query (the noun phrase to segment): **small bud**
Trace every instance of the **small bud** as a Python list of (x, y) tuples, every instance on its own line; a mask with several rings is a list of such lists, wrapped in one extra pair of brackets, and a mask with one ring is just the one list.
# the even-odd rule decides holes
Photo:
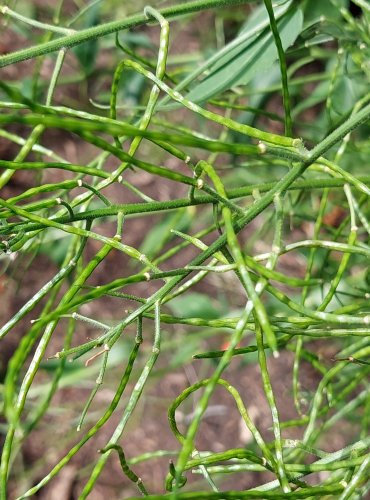
[(143, 263), (147, 262), (147, 258), (145, 254), (140, 254), (139, 259), (139, 261)]
[(204, 181), (201, 179), (197, 179), (196, 185), (198, 189), (202, 189), (204, 186)]

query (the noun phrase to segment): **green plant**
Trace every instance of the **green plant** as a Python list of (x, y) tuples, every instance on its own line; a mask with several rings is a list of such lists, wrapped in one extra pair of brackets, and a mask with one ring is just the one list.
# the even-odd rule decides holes
[[(147, 6), (142, 13), (104, 24), (95, 1), (87, 5), (69, 22), (63, 22), (63, 0), (55, 11), (53, 23), (42, 23), (2, 5), (1, 12), (13, 26), (45, 30), (48, 36), (30, 47), (0, 57), (0, 68), (57, 52), (49, 83), (34, 73), (31, 94), (19, 82), (1, 82), (3, 138), (21, 146), (13, 160), (0, 160), (2, 189), (20, 169), (34, 171), (34, 186), (0, 202), (2, 263), (8, 274), (23, 255), (35, 260), (43, 251), (53, 255), (60, 268), (0, 329), (2, 342), (38, 306), (38, 316), (24, 333), (9, 363), (2, 388), (5, 439), (1, 461), (1, 499), (7, 498), (7, 480), (18, 453), (53, 407), (52, 399), (62, 385), (73, 386), (98, 374), (77, 425), (84, 435), (63, 454), (43, 478), (17, 493), (22, 499), (34, 495), (61, 471), (109, 420), (124, 400), (117, 425), (90, 471), (79, 498), (86, 498), (95, 486), (113, 450), (117, 451), (123, 472), (145, 496), (152, 488), (135, 474), (135, 463), (173, 454), (173, 450), (161, 450), (128, 459), (119, 443), (149, 383), (200, 358), (211, 373), (187, 387), (169, 406), (169, 424), (180, 445), (165, 482), (169, 498), (364, 498), (369, 490), (368, 388), (370, 315), (368, 306), (369, 212), (370, 178), (362, 173), (368, 155), (370, 10), (366, 2), (333, 0), (323, 5), (310, 0), (265, 2), (247, 10), (244, 0), (197, 0), (159, 9)], [(191, 54), (172, 59), (168, 36), (178, 17), (190, 23), (196, 13), (217, 7), (218, 26), (226, 26), (226, 8), (234, 9), (238, 25), (246, 17), (238, 33), (210, 56), (198, 55), (200, 66), (193, 71)], [(243, 422), (253, 437), (253, 443), (221, 452), (197, 450), (196, 437), (217, 386), (231, 393)], [(271, 418), (272, 439), (254, 422), (238, 389), (227, 381), (231, 360), (248, 359), (254, 352)], [(292, 389), (297, 419), (282, 420), (267, 357), (277, 360), (283, 352), (293, 352)], [(91, 161), (71, 161), (42, 142), (48, 129), (57, 129), (65, 140), (71, 133), (96, 151)], [(53, 105), (57, 90), (65, 84), (80, 85), (86, 77), (100, 84), (99, 104)], [(157, 60), (136, 49), (133, 34), (123, 42), (120, 31), (153, 22), (161, 27)], [(111, 403), (96, 418), (88, 416), (95, 397), (114, 366), (121, 370)], [(267, 472), (275, 479), (242, 491), (222, 491), (223, 476)], [(355, 430), (340, 449), (324, 453), (333, 425), (350, 418)], [(171, 199), (159, 201), (136, 182), (143, 172), (170, 185)], [(100, 284), (93, 281), (97, 269), (109, 260), (114, 251), (124, 259), (124, 271)], [(179, 431), (175, 410), (197, 391), (202, 391), (187, 430)], [(102, 321), (100, 303), (114, 298), (135, 306), (113, 321)], [(318, 378), (316, 388), (305, 399), (300, 381), (301, 361), (310, 363)], [(133, 244), (131, 218), (150, 217), (148, 235)], [(204, 339), (231, 330), (225, 349), (204, 351)], [(187, 469), (201, 474), (205, 480), (196, 491), (186, 490)], [(291, 277), (281, 265), (282, 255), (293, 255), (302, 262)], [(102, 333), (84, 342), (74, 340), (82, 324)], [(62, 75), (71, 48), (79, 65), (70, 79)], [(133, 77), (140, 79), (134, 102), (121, 109)], [(49, 346), (61, 345), (56, 331), (64, 333), (62, 348), (46, 363)], [(135, 202), (117, 203), (111, 193), (114, 185), (121, 196), (134, 196)], [(113, 50), (108, 67), (99, 68), (98, 54)], [(335, 354), (323, 359), (316, 353), (323, 340)], [(301, 430), (300, 439), (286, 439), (281, 432), (293, 428)], [(188, 330), (170, 329), (171, 324), (198, 328), (196, 341)], [(226, 303), (221, 293), (225, 283), (235, 291)], [(217, 293), (205, 285), (214, 275), (219, 277)], [(329, 219), (336, 206), (342, 207), (339, 221)], [(82, 19), (90, 19), (80, 31), (70, 27)], [(326, 475), (314, 476), (313, 485), (304, 478), (320, 471)], [(162, 355), (169, 365), (156, 372)], [(46, 176), (55, 170), (59, 172), (53, 183)], [(103, 37), (115, 33), (115, 45)], [(108, 226), (112, 236), (106, 236), (102, 222)], [(71, 374), (67, 358), (77, 366)], [(63, 249), (57, 258), (55, 240)], [(140, 45), (150, 49), (152, 44), (141, 40)], [(152, 494), (147, 498), (163, 498), (165, 494)], [(39, 383), (42, 393), (31, 394)], [(142, 341), (154, 337), (149, 348)], [(150, 293), (142, 286), (154, 283)], [(236, 306), (235, 298), (244, 302), (244, 307)], [(85, 418), (92, 425), (84, 432)], [(263, 241), (263, 254), (255, 243)], [(361, 17), (354, 18), (355, 5)], [(86, 368), (79, 361), (84, 355)]]

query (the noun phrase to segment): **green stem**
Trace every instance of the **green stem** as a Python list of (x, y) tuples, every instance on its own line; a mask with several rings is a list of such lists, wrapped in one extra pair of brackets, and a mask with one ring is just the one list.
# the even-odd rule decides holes
[[(161, 340), (160, 307), (160, 301), (156, 301), (154, 305), (155, 311), (155, 325), (154, 338), (151, 355), (146, 363), (132, 392), (121, 419), (106, 446), (107, 447), (111, 447), (111, 445), (116, 445), (122, 434), (141, 396), (148, 378), (156, 362), (160, 352)], [(110, 454), (110, 450), (102, 456), (101, 456), (94, 468), (89, 479), (84, 488), (80, 496), (80, 500), (85, 500), (93, 488), (104, 467), (107, 460)]]
[[(344, 487), (340, 484), (334, 484), (336, 485), (322, 486), (317, 486), (305, 488), (301, 488), (297, 491), (280, 494), (276, 492), (264, 492), (262, 496), (260, 491), (255, 491), (251, 490), (247, 491), (235, 491), (213, 492), (205, 492), (201, 491), (177, 493), (175, 498), (172, 494), (148, 495), (145, 500), (163, 500), (176, 498), (176, 500), (230, 500), (253, 499), (261, 500), (261, 498), (266, 499), (282, 500), (289, 499), (305, 499), (313, 497), (322, 498), (326, 496), (338, 495), (343, 491)], [(142, 497), (131, 497), (131, 500), (142, 500)]]
[(280, 36), (277, 25), (271, 0), (264, 0), (265, 6), (269, 16), (270, 24), (278, 54), (280, 65), (281, 79), (282, 83), (283, 97), (283, 102), (285, 113), (285, 135), (291, 137), (292, 135), (292, 122), (289, 89), (286, 60), (285, 55)]
[(4, 16), (8, 16), (31, 26), (35, 28), (53, 32), (65, 35), (73, 34), (75, 31), (70, 29), (44, 23), (26, 17), (14, 11), (7, 6), (0, 6), (0, 11)]
[(90, 438), (94, 436), (98, 431), (109, 419), (119, 403), (129, 380), (133, 366), (137, 356), (141, 341), (142, 340), (138, 340), (135, 345), (131, 353), (124, 373), (120, 381), (119, 385), (111, 403), (101, 418), (96, 423), (73, 448), (72, 447), (69, 451), (41, 481), (16, 500), (20, 500), (32, 496), (42, 487), (48, 483), (52, 478), (56, 476), (59, 472), (72, 458)]
[[(86, 29), (74, 34), (69, 35), (32, 47), (14, 52), (0, 57), (0, 68), (5, 66), (50, 53), (54, 52), (63, 48), (67, 49), (82, 43), (126, 29), (148, 23), (149, 21), (145, 14), (140, 14), (142, 13), (127, 17), (123, 20), (115, 21)], [(179, 5), (162, 9), (158, 12), (166, 18), (177, 17), (208, 9), (221, 7), (228, 8), (235, 5), (248, 3), (252, 0), (197, 0), (195, 1), (185, 2)]]

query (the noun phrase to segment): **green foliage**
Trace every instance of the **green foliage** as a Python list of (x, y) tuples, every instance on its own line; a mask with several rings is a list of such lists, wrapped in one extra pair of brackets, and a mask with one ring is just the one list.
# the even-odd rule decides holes
[[(151, 6), (136, 14), (112, 21), (117, 2), (78, 2), (73, 18), (61, 1), (45, 23), (33, 18), (37, 10), (29, 9), (26, 17), (3, 5), (0, 10), (7, 20), (9, 33), (24, 33), (35, 45), (0, 56), (0, 67), (13, 66), (0, 83), (1, 137), (10, 149), (1, 161), (0, 187), (12, 194), (12, 181), (28, 170), (34, 182), (13, 196), (0, 198), (0, 259), (8, 280), (21, 267), (20, 287), (34, 287), (31, 270), (37, 268), (41, 276), (25, 304), (0, 326), (1, 343), (21, 332), (1, 387), (4, 441), (0, 469), (0, 500), (9, 498), (9, 483), (18, 499), (32, 497), (45, 487), (105, 429), (100, 455), (79, 472), (80, 500), (92, 493), (113, 451), (117, 452), (123, 475), (147, 498), (318, 498), (363, 499), (369, 493), (369, 339), (370, 177), (364, 170), (369, 152), (370, 9), (364, 0), (318, 2), (310, 0), (255, 3), (244, 0), (199, 0), (174, 4), (158, 11)], [(168, 409), (169, 428), (179, 443), (177, 449), (160, 449), (129, 458), (120, 438), (131, 440), (141, 401), (153, 422), (157, 421), (150, 389), (163, 386), (178, 371), (200, 377), (159, 402)], [(225, 443), (226, 451), (197, 449), (203, 416), (210, 416), (215, 390), (225, 391), (251, 441)], [(254, 366), (261, 379), (251, 381), (254, 394), (266, 402), (270, 420), (253, 421), (253, 405), (229, 380), (234, 372)], [(22, 451), (31, 440), (49, 432), (54, 463), (31, 465), (18, 481)], [(137, 475), (138, 464), (173, 455), (161, 492)], [(36, 58), (54, 65), (51, 74), (34, 72), (14, 82), (16, 63)], [(53, 399), (65, 388), (76, 390), (91, 389), (82, 406), (71, 398), (63, 407)], [(204, 47), (188, 49), (185, 31), (177, 30), (201, 25)], [(224, 487), (225, 476), (254, 486), (238, 492)], [(56, 443), (58, 416), (69, 423), (64, 443)], [(102, 386), (111, 387), (111, 400), (93, 409)], [(159, 53), (153, 57), (152, 31), (159, 35)], [(191, 403), (193, 411), (179, 427), (179, 416)], [(278, 386), (292, 382), (288, 401)], [(48, 276), (42, 275), (41, 260), (49, 258)], [(203, 479), (189, 486), (189, 471)], [(232, 11), (231, 41), (224, 43)], [(277, 380), (276, 367), (283, 369), (284, 380)], [(356, 18), (351, 12), (354, 4), (360, 11)], [(78, 147), (69, 147), (72, 133)], [(215, 17), (217, 46), (212, 35)], [(288, 405), (293, 418), (284, 417)], [(218, 343), (226, 331), (227, 343)]]
[(197, 317), (204, 319), (213, 319), (222, 316), (222, 312), (211, 300), (208, 296), (198, 293), (190, 293), (173, 299), (169, 304), (171, 309), (176, 316), (181, 316), (186, 318)]
[[(252, 78), (263, 78), (265, 74), (278, 59), (278, 55), (273, 36), (269, 28), (268, 19), (265, 9), (261, 6), (246, 24), (239, 34), (231, 43), (212, 56), (212, 60), (205, 63), (211, 71), (204, 80), (193, 88), (186, 97), (190, 100), (196, 102), (203, 102), (223, 92), (239, 85), (247, 85)], [(278, 22), (278, 27), (284, 49), (286, 49), (292, 45), (301, 31), (303, 18), (301, 9), (294, 8), (287, 10)], [(261, 30), (255, 29), (261, 25)]]
[[(98, 43), (99, 39), (96, 38), (76, 46), (74, 52), (77, 58), (80, 65), (82, 71), (88, 76), (93, 70), (95, 66), (99, 48)], [(84, 17), (84, 21), (81, 27), (82, 29), (86, 29), (100, 24), (100, 7), (99, 3), (95, 3), (97, 4), (92, 4), (92, 7), (87, 11), (87, 15)]]

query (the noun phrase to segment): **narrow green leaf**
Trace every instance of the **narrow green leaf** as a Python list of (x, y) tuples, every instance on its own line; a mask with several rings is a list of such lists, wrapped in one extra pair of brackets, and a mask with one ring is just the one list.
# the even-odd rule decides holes
[[(234, 86), (241, 85), (246, 85), (252, 78), (269, 70), (272, 64), (277, 61), (278, 56), (274, 40), (269, 28), (256, 38), (249, 38), (242, 44), (225, 55), (217, 64), (208, 76), (199, 84), (191, 90), (187, 97), (190, 101), (197, 102), (204, 101)], [(278, 27), (284, 51), (294, 43), (301, 31), (303, 23), (303, 14), (301, 9), (295, 9), (286, 13), (282, 19), (278, 22)], [(244, 36), (242, 32), (239, 36)]]
[[(81, 68), (84, 73), (90, 74), (94, 68), (95, 64), (96, 57), (98, 52), (98, 39), (93, 39), (79, 45), (73, 50), (79, 62)], [(100, 14), (99, 16), (100, 5), (96, 3), (89, 11), (84, 23), (84, 28), (90, 28), (99, 25), (100, 21)]]

